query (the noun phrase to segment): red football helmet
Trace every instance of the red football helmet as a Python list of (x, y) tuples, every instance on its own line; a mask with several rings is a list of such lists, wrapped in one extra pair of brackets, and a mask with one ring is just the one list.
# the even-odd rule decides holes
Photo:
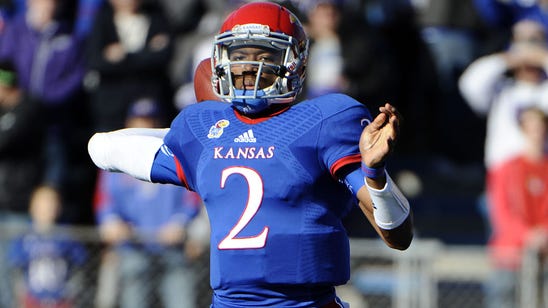
[[(221, 99), (231, 103), (242, 112), (249, 113), (259, 112), (274, 103), (292, 103), (302, 89), (305, 77), (305, 68), (308, 55), (308, 39), (300, 22), (293, 13), (278, 4), (266, 2), (253, 2), (244, 5), (230, 14), (221, 26), (220, 33), (215, 37), (212, 58), (212, 65), (214, 90)], [(262, 88), (256, 83), (254, 90), (239, 90), (234, 87), (231, 67), (235, 65), (252, 65), (257, 67), (257, 76), (267, 70), (275, 73), (277, 77), (273, 84)], [(231, 61), (229, 57), (229, 48), (241, 46), (267, 48), (282, 52), (281, 63), (268, 63), (260, 61)]]

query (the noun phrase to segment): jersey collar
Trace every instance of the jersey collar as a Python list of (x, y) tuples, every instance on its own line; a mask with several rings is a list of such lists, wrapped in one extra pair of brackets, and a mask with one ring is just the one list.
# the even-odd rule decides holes
[(288, 110), (292, 106), (283, 104), (285, 105), (279, 105), (271, 107), (267, 112), (255, 115), (249, 116), (251, 115), (245, 115), (239, 112), (235, 109), (232, 109), (236, 117), (241, 121), (247, 124), (255, 124), (263, 122)]

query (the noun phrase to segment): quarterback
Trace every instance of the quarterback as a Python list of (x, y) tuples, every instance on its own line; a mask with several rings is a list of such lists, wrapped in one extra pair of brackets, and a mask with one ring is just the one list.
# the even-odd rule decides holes
[(408, 201), (389, 176), (385, 164), (398, 139), (400, 115), (389, 103), (380, 108), (377, 116), (373, 119), (366, 106), (343, 94), (332, 94), (298, 102), (296, 98), (302, 88), (305, 76), (309, 42), (301, 23), (291, 12), (278, 4), (266, 2), (252, 2), (237, 9), (227, 17), (213, 43), (211, 62), (211, 87), (217, 99), (204, 101), (184, 108), (167, 129), (128, 129), (96, 134), (90, 139), (88, 147), (91, 158), (98, 167), (113, 172), (124, 172), (144, 181), (180, 185), (200, 195), (206, 207), (211, 227), (210, 283), (213, 290), (212, 307), (342, 307), (346, 305), (336, 295), (335, 286), (345, 284), (350, 276), (348, 236), (341, 221), (353, 206), (359, 206), (364, 214), (364, 222), (370, 223), (388, 247), (403, 250), (410, 246), (413, 235), (411, 210)]

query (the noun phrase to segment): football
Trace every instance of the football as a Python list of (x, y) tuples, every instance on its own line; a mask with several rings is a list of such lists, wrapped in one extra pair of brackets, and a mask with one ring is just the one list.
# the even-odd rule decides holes
[(200, 102), (208, 100), (219, 100), (212, 88), (211, 77), (212, 74), (210, 58), (206, 58), (200, 62), (196, 69), (194, 77), (194, 89), (197, 102)]

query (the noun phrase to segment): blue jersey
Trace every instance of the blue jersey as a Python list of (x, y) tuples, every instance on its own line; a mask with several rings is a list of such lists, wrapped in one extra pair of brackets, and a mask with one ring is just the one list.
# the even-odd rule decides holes
[(19, 268), (23, 269), (27, 290), (32, 297), (42, 300), (62, 300), (67, 299), (67, 286), (74, 267), (83, 265), (87, 258), (87, 252), (83, 245), (63, 234), (57, 233), (47, 234), (43, 234), (36, 232), (29, 232), (14, 240), (11, 244), (8, 256), (11, 264)]
[(211, 226), (211, 285), (215, 292), (214, 307), (237, 306), (238, 301), (255, 302), (257, 306), (301, 307), (322, 304), (334, 298), (333, 286), (346, 283), (349, 278), (349, 246), (347, 234), (340, 220), (355, 203), (351, 194), (336, 176), (345, 167), (358, 165), (361, 159), (358, 143), (363, 127), (372, 120), (366, 107), (348, 96), (340, 94), (330, 94), (299, 103), (273, 116), (251, 120), (236, 113), (229, 104), (209, 101), (186, 107), (172, 123), (170, 131), (164, 139), (164, 145), (156, 158), (151, 174), (152, 181), (175, 183), (197, 192), (205, 203)]

